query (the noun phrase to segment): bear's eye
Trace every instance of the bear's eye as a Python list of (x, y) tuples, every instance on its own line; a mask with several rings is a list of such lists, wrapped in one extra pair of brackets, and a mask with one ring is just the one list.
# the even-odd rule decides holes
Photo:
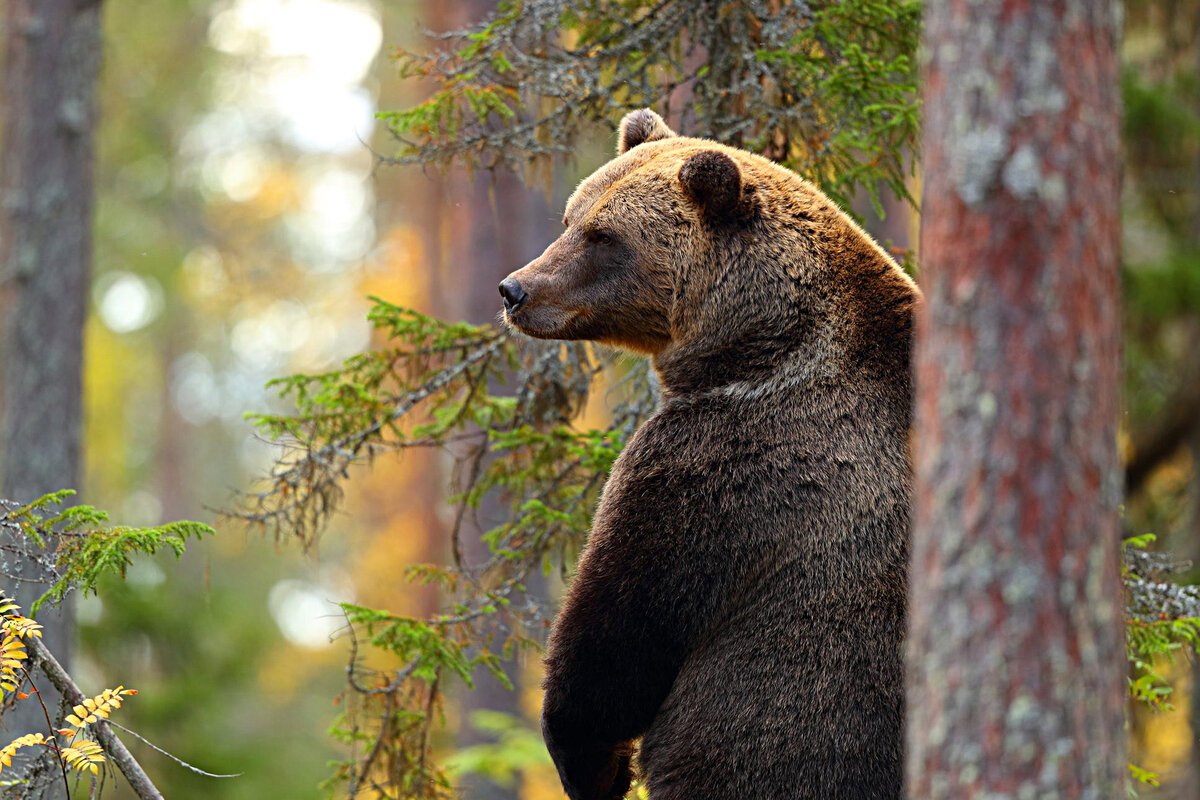
[(601, 230), (593, 230), (588, 233), (587, 239), (591, 244), (600, 245), (607, 245), (613, 243), (614, 239), (612, 235), (605, 231)]

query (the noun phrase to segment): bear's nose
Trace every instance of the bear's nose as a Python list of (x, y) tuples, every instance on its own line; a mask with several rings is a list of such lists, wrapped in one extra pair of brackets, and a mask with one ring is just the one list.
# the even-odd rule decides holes
[(527, 293), (523, 290), (518, 281), (510, 277), (502, 281), (499, 285), (499, 292), (503, 300), (505, 309), (510, 313), (514, 312), (526, 301), (528, 297)]

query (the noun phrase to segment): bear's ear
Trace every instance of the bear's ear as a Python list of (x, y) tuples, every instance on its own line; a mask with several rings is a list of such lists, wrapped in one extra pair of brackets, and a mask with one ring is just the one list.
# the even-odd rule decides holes
[(649, 109), (641, 109), (629, 113), (621, 120), (618, 131), (617, 154), (622, 155), (637, 146), (649, 142), (675, 137), (676, 133), (668, 127), (664, 120), (656, 113)]
[(700, 207), (708, 219), (724, 219), (734, 214), (742, 198), (742, 182), (739, 168), (732, 158), (725, 154), (714, 150), (709, 150), (690, 156), (679, 170), (679, 180), (685, 191)]

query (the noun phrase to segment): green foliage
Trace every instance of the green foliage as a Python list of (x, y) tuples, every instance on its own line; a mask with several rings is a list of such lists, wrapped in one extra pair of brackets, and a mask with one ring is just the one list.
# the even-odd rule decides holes
[[(285, 414), (254, 417), (262, 432), (285, 446), (285, 455), (241, 516), (310, 545), (338, 504), (352, 465), (418, 445), (451, 451), (456, 463), (452, 564), (413, 565), (408, 579), (437, 585), (450, 600), (445, 612), (422, 621), (355, 606), (345, 607), (353, 644), (345, 708), (334, 734), (352, 750), (337, 767), (329, 788), (372, 788), (381, 798), (450, 796), (452, 775), (471, 770), (504, 781), (543, 749), (518, 722), (499, 717), (474, 718), (501, 738), (498, 744), (465, 749), (440, 766), (431, 756), (430, 732), (440, 713), (440, 689), (451, 676), (470, 686), (474, 668), (493, 669), (514, 649), (534, 645), (549, 613), (523, 591), (533, 569), (570, 571), (604, 477), (627, 438), (656, 403), (653, 377), (645, 362), (617, 362), (587, 346), (519, 342), (494, 329), (441, 322), (377, 300), (371, 318), (387, 343), (327, 374), (283, 379), (273, 385), (294, 408)], [(813, 179), (840, 204), (864, 190), (878, 207), (881, 186), (911, 201), (905, 186), (919, 130), (916, 54), (921, 4), (908, 0), (656, 0), (508, 0), (489, 22), (444, 36), (443, 47), (431, 54), (399, 53), (402, 75), (435, 81), (435, 92), (414, 107), (380, 113), (399, 143), (393, 163), (483, 168), (506, 166), (543, 179), (597, 129), (609, 136), (617, 120), (631, 108), (654, 106), (686, 134), (712, 138), (760, 152)], [(1146, 548), (1152, 540), (1142, 536), (1125, 547), (1131, 696), (1156, 708), (1169, 708), (1170, 686), (1154, 671), (1161, 660), (1195, 650), (1200, 632), (1198, 592), (1164, 577), (1175, 568)], [(1153, 175), (1156, 153), (1179, 154), (1195, 142), (1193, 118), (1131, 73), (1126, 78), (1127, 138), (1141, 142), (1134, 155)], [(1162, 305), (1152, 294), (1166, 292), (1182, 307), (1190, 307), (1196, 248), (1172, 249), (1174, 285), (1150, 275), (1127, 275), (1134, 304)], [(509, 519), (483, 535), (490, 554), (483, 564), (464, 564), (459, 540), (466, 515), (490, 498), (508, 505)], [(614, 391), (608, 424), (592, 431), (576, 423), (594, 381), (601, 374)], [(1178, 198), (1148, 197), (1145, 203), (1158, 215), (1183, 220)], [(1154, 786), (1157, 776), (1130, 764), (1131, 779)], [(363, 642), (383, 661), (370, 669), (358, 649)], [(1195, 91), (1185, 76), (1173, 85), (1180, 93)]]
[[(258, 429), (285, 448), (285, 456), (239, 516), (278, 535), (295, 535), (305, 546), (311, 545), (341, 498), (341, 485), (353, 463), (413, 447), (458, 447), (470, 455), (473, 471), (456, 499), (473, 507), (492, 489), (520, 490), (546, 482), (544, 493), (559, 499), (594, 485), (589, 468), (610, 463), (616, 454), (615, 432), (576, 431), (568, 422), (582, 408), (592, 379), (606, 362), (587, 345), (531, 344), (523, 345), (495, 328), (442, 322), (375, 298), (370, 320), (391, 341), (391, 347), (351, 357), (340, 369), (316, 375), (293, 376), (271, 383), (281, 398), (294, 404), (294, 411), (285, 415), (251, 415)], [(491, 386), (507, 380), (515, 369), (521, 382), (514, 394), (495, 394)], [(504, 452), (506, 459), (483, 465), (483, 456), (490, 451)], [(586, 530), (586, 519), (577, 515), (560, 522), (575, 521), (574, 533)], [(530, 534), (524, 528), (511, 528), (501, 539)], [(647, 410), (641, 407), (629, 410), (638, 418)]]
[[(447, 637), (447, 628), (459, 621), (460, 617), (455, 615), (439, 617), (428, 623), (412, 618), (396, 616), (386, 612), (346, 603), (341, 605), (348, 623), (367, 633), (371, 646), (395, 655), (408, 665), (407, 671), (413, 678), (430, 683), (437, 680), (444, 671), (452, 673), (461, 679), (469, 687), (473, 686), (472, 674), (477, 665), (482, 664), (505, 684), (510, 683), (491, 653), (484, 652), (468, 655), (469, 643)], [(496, 608), (484, 606), (477, 614), (494, 613)]]
[(1122, 97), (1125, 107), (1123, 125), (1129, 166), (1137, 180), (1134, 190), (1176, 241), (1196, 240), (1193, 216), (1198, 202), (1190, 190), (1194, 176), (1178, 167), (1194, 162), (1200, 147), (1200, 80), (1188, 63), (1182, 63), (1175, 69), (1163, 70), (1162, 64), (1153, 69), (1126, 68), (1122, 75)]
[[(1197, 373), (1200, 331), (1195, 324), (1200, 303), (1200, 199), (1194, 188), (1200, 180), (1200, 54), (1200, 6), (1193, 3), (1161, 4), (1134, 3), (1127, 6), (1125, 59), (1121, 83), (1123, 106), (1123, 273), (1125, 297), (1125, 366), (1124, 401), (1128, 409), (1134, 449), (1142, 445), (1158, 418), (1173, 411)], [(1168, 532), (1176, 528), (1157, 515), (1141, 516), (1151, 509), (1139, 503), (1130, 509), (1139, 526)], [(1160, 495), (1152, 505), (1166, 511), (1175, 504)]]
[(1124, 123), (1129, 167), (1135, 179), (1130, 193), (1150, 220), (1166, 234), (1165, 252), (1148, 265), (1141, 251), (1129, 254), (1135, 268), (1125, 271), (1128, 310), (1135, 319), (1160, 320), (1193, 313), (1200, 305), (1200, 234), (1195, 221), (1200, 205), (1191, 186), (1196, 176), (1186, 166), (1200, 159), (1200, 81), (1195, 74), (1180, 72), (1155, 82), (1145, 70), (1128, 68), (1123, 72), (1122, 95), (1125, 106)]
[(1174, 562), (1169, 556), (1146, 549), (1156, 538), (1152, 533), (1127, 539), (1124, 544), (1123, 580), (1126, 587), (1127, 649), (1132, 671), (1129, 681), (1131, 696), (1159, 710), (1167, 710), (1172, 707), (1169, 700), (1172, 689), (1156, 670), (1158, 665), (1173, 658), (1180, 653), (1194, 653), (1200, 650), (1200, 587), (1178, 583), (1171, 576), (1190, 566)]
[[(296, 375), (269, 383), (280, 399), (294, 405), (294, 412), (285, 415), (253, 414), (247, 416), (265, 436), (283, 445), (285, 453), (245, 518), (272, 531), (277, 536), (295, 536), (308, 548), (342, 497), (341, 482), (351, 464), (389, 450), (446, 444), (448, 434), (459, 422), (493, 423), (511, 412), (506, 402), (475, 402), (482, 394), (481, 387), (501, 373), (514, 357), (510, 344), (496, 330), (457, 323), (447, 324), (377, 299), (369, 317), (375, 328), (397, 344), (391, 349), (366, 352), (348, 359), (340, 369), (313, 375)], [(431, 415), (433, 423), (406, 433), (400, 422), (423, 411)]]
[[(898, 196), (913, 201), (904, 182), (909, 149), (919, 133), (920, 114), (915, 55), (920, 29), (920, 2), (881, 3), (870, 0), (852, 0), (815, 6), (810, 21), (787, 48), (758, 51), (759, 58), (783, 67), (798, 96), (826, 98), (822, 106), (813, 112), (821, 114), (817, 124), (827, 132), (828, 139), (791, 149), (785, 159), (789, 166), (821, 183), (826, 192), (846, 206), (854, 188), (866, 189), (878, 215), (885, 216), (877, 193), (880, 179)], [(770, 152), (770, 141), (749, 142), (750, 148)]]
[[(1152, 787), (1157, 787), (1161, 785), (1161, 781), (1156, 773), (1143, 769), (1132, 763), (1127, 765), (1131, 778), (1138, 783)], [(1131, 787), (1129, 794), (1130, 797), (1137, 797), (1136, 791)]]
[(461, 748), (445, 760), (446, 772), (452, 776), (472, 774), (485, 776), (498, 785), (512, 789), (520, 772), (534, 766), (553, 766), (540, 733), (516, 717), (501, 712), (481, 710), (472, 713), (469, 720), (471, 727), (480, 732), (490, 735), (496, 741)]
[[(105, 576), (123, 578), (135, 555), (153, 555), (164, 550), (181, 557), (189, 540), (214, 533), (208, 525), (185, 521), (150, 527), (109, 526), (107, 513), (88, 505), (69, 506), (66, 502), (75, 492), (65, 489), (36, 499), (24, 505), (0, 498), (0, 550), (34, 557), (42, 566), (44, 593), (30, 605), (33, 614), (46, 602), (58, 603), (73, 591), (94, 593)], [(93, 776), (92, 793), (99, 792), (101, 768), (106, 759), (99, 744), (85, 737), (88, 727), (122, 706), (123, 699), (138, 692), (119, 686), (76, 704), (57, 724), (65, 726), (19, 738), (5, 746), (0, 756), (0, 769), (10, 766), (17, 750), (38, 745), (39, 758), (21, 768), (27, 773), (4, 782), (4, 786), (23, 786), (48, 763), (58, 762), (65, 783), (68, 770)], [(32, 694), (41, 703), (41, 695), (24, 663), (29, 636), (41, 637), (40, 624), (16, 614), (16, 604), (0, 595), (0, 614), (3, 630), (0, 664), (0, 694), (27, 701)], [(19, 691), (21, 685), (28, 685), (30, 694)]]
[(211, 526), (189, 521), (179, 521), (151, 527), (106, 526), (108, 515), (89, 505), (68, 506), (63, 502), (75, 492), (64, 490), (41, 497), (24, 506), (0, 500), (0, 530), (7, 529), (25, 538), (34, 548), (45, 549), (52, 536), (58, 543), (52, 557), (54, 579), (43, 595), (32, 604), (31, 612), (35, 614), (44, 603), (61, 601), (71, 590), (94, 593), (101, 578), (111, 573), (123, 578), (135, 554), (153, 555), (167, 549), (177, 557), (183, 554), (188, 539), (198, 539), (213, 533)]
[(602, 125), (609, 131), (624, 112), (643, 106), (659, 107), (669, 115), (684, 90), (688, 98), (678, 112), (687, 123), (686, 134), (713, 138), (761, 152), (812, 179), (843, 205), (861, 188), (876, 201), (881, 182), (906, 199), (905, 179), (919, 123), (916, 53), (920, 27), (920, 3), (915, 0), (783, 0), (660, 0), (652, 4), (627, 0), (509, 0), (494, 18), (474, 28), (448, 34), (445, 47), (430, 55), (401, 51), (397, 57), (402, 75), (435, 79), (440, 85), (428, 99), (410, 108), (379, 113), (400, 143), (394, 162), (489, 167), (502, 164), (545, 176), (556, 160), (573, 154), (582, 135)]

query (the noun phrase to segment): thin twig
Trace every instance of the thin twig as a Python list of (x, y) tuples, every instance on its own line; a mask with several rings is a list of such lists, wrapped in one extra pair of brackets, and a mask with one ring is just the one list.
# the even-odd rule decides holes
[(204, 777), (223, 779), (241, 777), (242, 773), (228, 774), (222, 774), (212, 773), (201, 769), (181, 759), (150, 741), (140, 734), (110, 719), (107, 723), (133, 736), (149, 747), (187, 769)]
[[(362, 786), (363, 781), (369, 779), (369, 774), (380, 754), (387, 738), (387, 733), (385, 728), (380, 733), (372, 749), (361, 766), (361, 771), (357, 779), (349, 788), (348, 798), (354, 800)], [(394, 706), (395, 699), (393, 694), (389, 693), (384, 696), (384, 710), (380, 717), (386, 721), (390, 719)]]

